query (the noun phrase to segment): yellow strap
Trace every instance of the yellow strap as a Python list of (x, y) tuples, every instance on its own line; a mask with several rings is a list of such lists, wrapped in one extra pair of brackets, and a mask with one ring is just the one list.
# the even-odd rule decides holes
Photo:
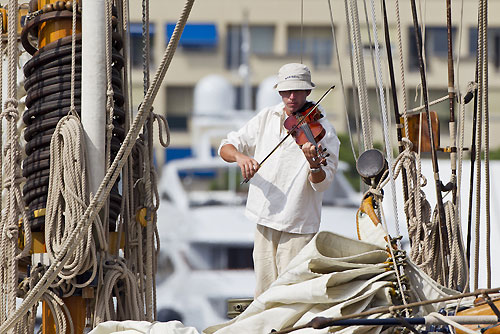
[(136, 216), (136, 221), (140, 223), (143, 227), (146, 227), (148, 222), (146, 220), (147, 208), (142, 208), (138, 210)]
[(34, 210), (33, 212), (34, 218), (36, 218), (41, 217), (46, 215), (46, 208), (41, 208), (43, 209)]

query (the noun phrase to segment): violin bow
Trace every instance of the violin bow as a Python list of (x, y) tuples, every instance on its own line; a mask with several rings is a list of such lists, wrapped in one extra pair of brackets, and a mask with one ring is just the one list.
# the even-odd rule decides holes
[[(277, 149), (295, 130), (299, 127), (310, 114), (316, 110), (320, 103), (326, 96), (335, 86), (336, 85), (332, 85), (318, 100), (313, 108), (305, 115), (300, 118), (297, 123), (292, 129), (288, 131), (288, 133), (271, 151), (259, 164), (259, 170), (262, 165)], [(249, 182), (250, 178), (245, 178), (244, 180), (239, 183), (242, 184)]]

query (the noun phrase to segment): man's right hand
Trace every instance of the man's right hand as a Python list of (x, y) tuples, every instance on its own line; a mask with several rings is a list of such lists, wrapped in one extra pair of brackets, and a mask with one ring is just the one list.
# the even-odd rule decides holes
[(238, 152), (239, 154), (236, 155), (236, 161), (241, 170), (243, 178), (246, 179), (251, 179), (259, 169), (259, 165), (258, 162), (254, 159), (243, 154)]
[(259, 163), (254, 159), (240, 152), (231, 144), (227, 144), (222, 147), (220, 151), (220, 155), (222, 159), (228, 162), (236, 162), (240, 168), (244, 179), (249, 179), (253, 177), (259, 168)]

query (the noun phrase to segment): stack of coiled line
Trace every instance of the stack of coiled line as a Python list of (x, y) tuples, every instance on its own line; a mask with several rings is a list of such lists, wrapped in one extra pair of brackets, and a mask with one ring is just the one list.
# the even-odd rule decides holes
[[(48, 190), (50, 165), (50, 141), (59, 120), (70, 112), (71, 100), (71, 84), (72, 42), (71, 35), (56, 40), (44, 46), (38, 50), (30, 43), (30, 38), (39, 38), (38, 34), (39, 26), (43, 23), (55, 20), (72, 20), (72, 2), (57, 1), (57, 3), (39, 10), (33, 4), (30, 9), (33, 16), (27, 21), (22, 33), (21, 41), (26, 51), (33, 55), (32, 59), (27, 62), (23, 69), (25, 75), (26, 105), (27, 110), (23, 113), (23, 120), (26, 125), (24, 136), (26, 143), (25, 151), (27, 156), (23, 162), (23, 176), (27, 178), (23, 190), (24, 199), (28, 210), (28, 217), (32, 231), (43, 231)], [(116, 16), (113, 21), (112, 82), (114, 93), (114, 107), (113, 136), (111, 142), (111, 160), (116, 155), (125, 136), (124, 124), (125, 114), (122, 108), (124, 103), (122, 71), (124, 64), (124, 59), (120, 53), (122, 49), (122, 38), (116, 31)], [(80, 115), (81, 97), (81, 34), (76, 34), (75, 74), (75, 90), (74, 94), (76, 111)], [(115, 230), (121, 204), (121, 196), (116, 182), (111, 192), (110, 199), (109, 222), (110, 230)]]

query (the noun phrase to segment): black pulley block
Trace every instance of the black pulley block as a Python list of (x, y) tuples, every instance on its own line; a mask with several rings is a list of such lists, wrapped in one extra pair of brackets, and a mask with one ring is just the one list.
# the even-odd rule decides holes
[(356, 163), (356, 168), (358, 173), (366, 184), (370, 186), (376, 185), (379, 183), (385, 172), (388, 168), (388, 164), (381, 151), (375, 149), (371, 149), (362, 153), (359, 157)]

